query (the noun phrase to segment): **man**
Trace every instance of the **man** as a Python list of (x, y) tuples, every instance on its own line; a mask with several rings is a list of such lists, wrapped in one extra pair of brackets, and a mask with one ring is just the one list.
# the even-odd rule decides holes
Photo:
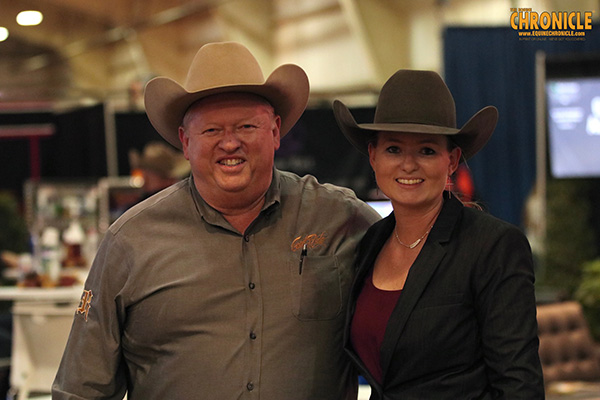
[(257, 62), (246, 48), (233, 42), (204, 45), (193, 60), (184, 88), (168, 78), (156, 78), (147, 84), (145, 100), (147, 114), (154, 127), (171, 144), (182, 149), (191, 166), (191, 176), (130, 209), (108, 230), (90, 272), (63, 359), (53, 386), (53, 399), (122, 398), (126, 390), (128, 399), (249, 399), (278, 400), (355, 399), (357, 383), (341, 347), (347, 294), (353, 278), (353, 250), (367, 227), (380, 217), (347, 189), (319, 184), (313, 176), (301, 177), (274, 169), (274, 154), (281, 140), (303, 113), (310, 92), (305, 72), (296, 65), (281, 65), (265, 81)]
[(129, 150), (129, 161), (130, 167), (134, 176), (141, 176), (143, 179), (143, 185), (144, 199), (177, 182), (187, 176), (190, 171), (190, 165), (181, 153), (166, 143), (157, 141), (151, 141), (145, 145), (141, 153), (135, 149)]

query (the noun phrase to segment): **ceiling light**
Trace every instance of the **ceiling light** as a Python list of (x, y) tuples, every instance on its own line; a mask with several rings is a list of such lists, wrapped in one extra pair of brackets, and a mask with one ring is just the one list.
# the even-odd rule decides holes
[(17, 15), (16, 19), (18, 24), (22, 26), (34, 26), (39, 24), (43, 21), (43, 16), (41, 12), (32, 10), (28, 10), (26, 11), (22, 11)]
[(7, 39), (9, 35), (9, 33), (8, 29), (4, 27), (0, 27), (0, 42), (1, 42)]

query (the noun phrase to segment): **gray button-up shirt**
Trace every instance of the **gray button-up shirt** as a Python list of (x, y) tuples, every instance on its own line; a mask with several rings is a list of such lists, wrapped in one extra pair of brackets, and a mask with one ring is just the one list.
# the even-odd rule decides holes
[(85, 285), (82, 301), (75, 315), (72, 331), (53, 388), (53, 399), (122, 398), (126, 390), (129, 400), (170, 399), (228, 399), (313, 400), (352, 399), (356, 397), (356, 382), (342, 348), (342, 335), (348, 291), (354, 275), (354, 248), (364, 232), (379, 216), (347, 189), (319, 183), (311, 176), (301, 177), (276, 170), (262, 212), (242, 236), (222, 216), (203, 201), (190, 177), (132, 208), (113, 224), (103, 240)]

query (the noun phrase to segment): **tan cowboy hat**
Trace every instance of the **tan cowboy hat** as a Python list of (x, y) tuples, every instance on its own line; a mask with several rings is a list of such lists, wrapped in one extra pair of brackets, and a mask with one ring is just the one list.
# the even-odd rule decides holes
[(151, 171), (164, 178), (175, 179), (180, 179), (189, 174), (190, 169), (190, 165), (181, 152), (179, 152), (170, 146), (163, 142), (157, 141), (152, 141), (145, 145), (142, 153), (133, 148), (129, 152), (129, 161), (131, 169), (142, 169)]
[(357, 124), (348, 108), (338, 100), (334, 101), (333, 108), (335, 117), (340, 128), (348, 140), (361, 152), (368, 155), (368, 144), (377, 131), (436, 134), (448, 135), (461, 149), (466, 160), (482, 149), (492, 135), (498, 119), (498, 111), (494, 106), (488, 106), (480, 110), (460, 129), (456, 129), (456, 114), (454, 100), (448, 88), (440, 76), (434, 71), (399, 70), (389, 78), (381, 90), (372, 124)]
[(281, 118), (280, 134), (282, 138), (293, 126), (301, 116), (308, 102), (309, 84), (305, 71), (297, 65), (286, 64), (279, 67), (265, 80), (258, 62), (246, 47), (236, 42), (209, 43), (201, 47), (194, 57), (183, 87), (170, 78), (157, 77), (147, 83), (144, 97), (146, 113), (153, 126), (165, 140), (177, 148), (182, 148), (178, 135), (178, 128), (181, 124), (185, 113), (192, 103), (207, 96), (228, 92), (243, 92), (255, 94), (267, 99)]

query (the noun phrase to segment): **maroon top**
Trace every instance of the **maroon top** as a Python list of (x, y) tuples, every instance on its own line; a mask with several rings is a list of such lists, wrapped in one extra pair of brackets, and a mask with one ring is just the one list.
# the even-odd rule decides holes
[(398, 300), (402, 290), (397, 290), (387, 291), (376, 288), (372, 283), (372, 270), (365, 280), (362, 290), (357, 300), (356, 307), (351, 325), (351, 341), (354, 349), (376, 381), (382, 383), (382, 370), (380, 362), (380, 351), (388, 321)]

